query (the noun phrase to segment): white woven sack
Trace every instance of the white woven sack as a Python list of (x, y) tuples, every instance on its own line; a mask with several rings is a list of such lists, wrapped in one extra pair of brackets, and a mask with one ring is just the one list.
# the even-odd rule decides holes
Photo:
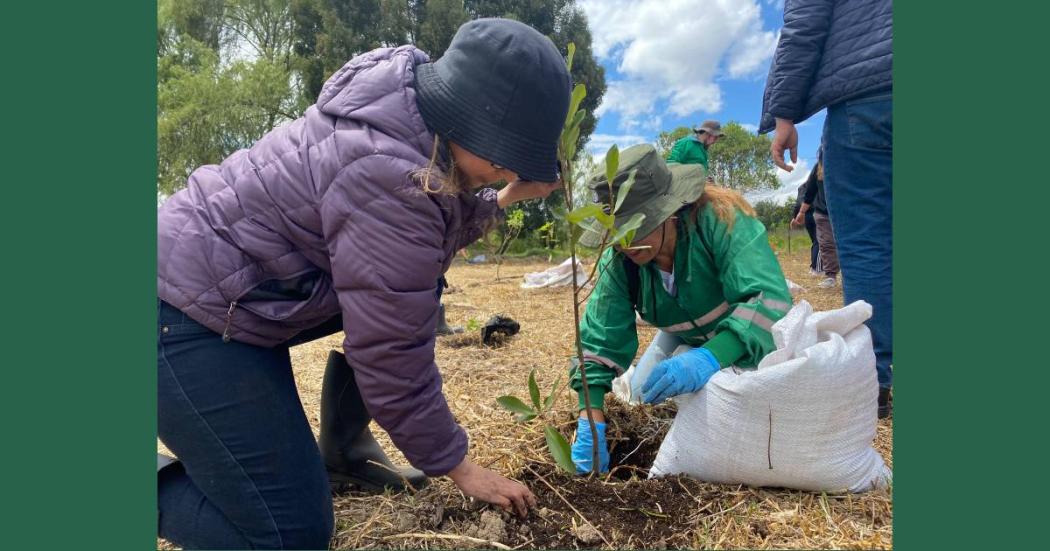
[(700, 392), (678, 397), (678, 413), (651, 469), (650, 477), (682, 473), (709, 482), (790, 488), (829, 492), (860, 492), (890, 484), (892, 473), (871, 445), (876, 434), (878, 386), (870, 332), (863, 322), (871, 316), (871, 306), (861, 300), (838, 310), (814, 313), (811, 306), (804, 300), (772, 327), (776, 348), (753, 370), (730, 368), (715, 374)]

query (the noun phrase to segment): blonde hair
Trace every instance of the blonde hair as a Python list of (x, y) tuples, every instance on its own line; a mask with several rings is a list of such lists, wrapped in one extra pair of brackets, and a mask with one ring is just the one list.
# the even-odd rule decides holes
[(456, 196), (466, 189), (453, 158), (450, 161), (450, 167), (448, 173), (444, 172), (437, 164), (440, 140), (439, 136), (435, 134), (434, 143), (431, 156), (427, 166), (413, 171), (411, 175), (422, 187), (423, 193)]
[(736, 210), (738, 209), (744, 214), (751, 217), (757, 217), (754, 209), (741, 194), (734, 190), (716, 185), (706, 185), (702, 194), (696, 202), (693, 211), (694, 223), (698, 218), (700, 213), (706, 205), (710, 204), (719, 220), (726, 223), (729, 231), (731, 232), (736, 219)]

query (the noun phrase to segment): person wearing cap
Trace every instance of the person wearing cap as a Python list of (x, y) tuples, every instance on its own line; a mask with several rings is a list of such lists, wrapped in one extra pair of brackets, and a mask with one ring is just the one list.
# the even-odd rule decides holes
[[(609, 392), (614, 378), (624, 373), (636, 355), (639, 343), (636, 316), (660, 330), (639, 362), (639, 369), (660, 359), (640, 388), (642, 401), (652, 404), (701, 389), (714, 372), (732, 366), (751, 368), (775, 348), (770, 329), (792, 306), (784, 274), (769, 244), (766, 231), (750, 205), (736, 191), (704, 184), (704, 170), (698, 165), (664, 163), (651, 145), (640, 145), (621, 151), (620, 168), (610, 188), (603, 171), (588, 180), (598, 202), (605, 205), (634, 170), (636, 179), (614, 219), (617, 227), (638, 212), (646, 215), (630, 247), (624, 251), (618, 244), (605, 250), (599, 261), (599, 277), (587, 304), (580, 329), (591, 411), (596, 420), (601, 472), (609, 469), (603, 409), (605, 394)], [(579, 371), (575, 365), (570, 370), (571, 387), (578, 392), (580, 414), (572, 455), (579, 473), (590, 471), (595, 444), (586, 419), (586, 403)], [(605, 237), (604, 231), (590, 230), (580, 237), (582, 245), (598, 247)], [(684, 344), (692, 348), (671, 358), (672, 352)]]
[[(442, 277), (457, 252), (499, 221), (505, 207), (517, 201), (545, 197), (560, 185), (555, 150), (568, 109), (571, 82), (563, 58), (551, 40), (523, 23), (499, 19), (481, 19), (462, 24), (444, 55), (435, 61), (411, 45), (377, 49), (350, 60), (325, 83), (316, 102), (301, 117), (269, 132), (251, 147), (190, 173), (187, 188), (171, 196), (158, 211), (158, 435), (179, 461), (158, 457), (159, 534), (184, 548), (328, 548), (334, 522), (330, 483), (347, 482), (372, 490), (421, 485), (430, 477), (448, 475), (464, 494), (524, 515), (536, 499), (525, 486), (470, 461), (466, 432), (456, 422), (443, 395), (434, 350)], [(288, 346), (343, 331), (342, 351), (330, 354), (321, 395), (320, 440), (315, 440), (292, 375)], [(394, 468), (367, 428), (373, 417), (416, 469)], [(501, 181), (510, 182), (500, 190), (481, 187)]]
[(708, 157), (708, 148), (718, 141), (723, 135), (719, 121), (708, 120), (693, 129), (693, 135), (681, 138), (675, 143), (667, 158), (667, 162), (687, 164), (702, 164), (705, 170), (709, 170)]

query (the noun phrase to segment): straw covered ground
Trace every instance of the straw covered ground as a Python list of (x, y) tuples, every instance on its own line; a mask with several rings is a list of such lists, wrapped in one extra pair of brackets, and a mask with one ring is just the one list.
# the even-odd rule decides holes
[[(676, 477), (648, 481), (644, 476), (674, 415), (673, 406), (627, 408), (616, 403), (609, 408), (613, 464), (624, 464), (610, 476), (597, 479), (573, 478), (556, 471), (547, 455), (540, 423), (519, 424), (494, 402), (499, 395), (514, 394), (527, 399), (526, 378), (533, 368), (542, 390), (566, 373), (572, 345), (571, 289), (524, 290), (519, 287), (523, 274), (551, 267), (545, 261), (509, 261), (503, 265), (498, 283), (494, 264), (467, 265), (458, 261), (447, 274), (451, 286), (444, 299), (450, 323), (464, 325), (484, 322), (493, 314), (502, 313), (520, 322), (522, 331), (496, 348), (482, 346), (473, 334), (439, 339), (436, 352), (449, 405), (470, 436), (470, 458), (527, 484), (537, 496), (541, 506), (523, 521), (466, 499), (447, 478), (435, 479), (425, 490), (397, 495), (346, 494), (335, 497), (336, 529), (331, 548), (437, 549), (441, 548), (558, 549), (587, 548), (892, 548), (892, 494), (885, 490), (856, 495), (825, 495), (796, 491), (717, 485)], [(328, 351), (341, 345), (341, 334), (292, 349), (293, 366), (308, 419), (317, 431), (321, 382)], [(841, 289), (817, 289), (818, 278), (808, 274), (806, 252), (796, 249), (792, 255), (778, 251), (786, 276), (806, 289), (797, 296), (820, 310), (842, 307)], [(567, 438), (575, 428), (573, 392), (564, 392), (556, 399), (554, 421)], [(892, 419), (880, 420), (875, 446), (892, 468)], [(405, 460), (373, 422), (373, 431), (396, 463)], [(643, 351), (655, 330), (644, 326), (639, 334)]]

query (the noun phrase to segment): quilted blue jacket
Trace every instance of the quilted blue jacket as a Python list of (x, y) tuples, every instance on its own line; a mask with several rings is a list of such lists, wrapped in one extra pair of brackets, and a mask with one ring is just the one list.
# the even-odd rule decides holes
[(892, 90), (892, 0), (787, 0), (785, 4), (784, 23), (771, 65), (763, 98), (762, 116), (759, 131), (764, 134), (774, 129), (776, 117), (799, 123), (825, 107), (882, 90)]

